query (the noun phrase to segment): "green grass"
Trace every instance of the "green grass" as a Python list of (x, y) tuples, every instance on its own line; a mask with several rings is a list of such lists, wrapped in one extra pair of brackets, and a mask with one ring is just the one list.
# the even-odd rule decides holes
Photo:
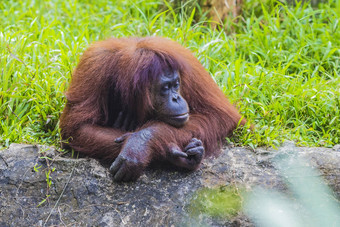
[(191, 217), (195, 218), (199, 217), (200, 214), (204, 213), (216, 218), (223, 219), (231, 219), (238, 215), (242, 207), (243, 198), (242, 195), (245, 191), (243, 188), (239, 189), (233, 186), (221, 186), (217, 188), (203, 188), (196, 191), (191, 199), (187, 209)]
[(331, 1), (313, 9), (309, 4), (290, 6), (274, 1), (266, 1), (263, 5), (256, 1), (246, 1), (243, 14), (238, 21), (227, 21), (226, 28), (233, 27), (233, 31), (212, 30), (206, 18), (194, 22), (192, 13), (185, 10), (174, 10), (162, 1), (151, 0), (145, 1), (120, 0), (114, 1), (95, 0), (67, 1), (63, 0), (43, 1), (8, 1), (0, 1), (0, 145), (7, 146), (13, 142), (39, 143), (58, 145), (60, 141), (58, 120), (65, 102), (64, 92), (67, 88), (71, 73), (84, 49), (92, 42), (110, 37), (158, 35), (172, 38), (190, 49), (214, 77), (216, 81), (233, 103), (239, 107), (241, 112), (255, 127), (254, 134), (246, 128), (239, 129), (231, 139), (233, 143), (252, 147), (261, 146), (276, 146), (285, 139), (293, 140), (302, 145), (319, 146), (331, 146), (340, 142), (340, 27), (340, 1)]

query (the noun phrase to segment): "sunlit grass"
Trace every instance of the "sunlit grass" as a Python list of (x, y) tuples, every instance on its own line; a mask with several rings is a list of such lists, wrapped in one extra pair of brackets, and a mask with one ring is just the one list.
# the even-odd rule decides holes
[(82, 52), (91, 42), (109, 37), (158, 35), (172, 38), (190, 49), (212, 75), (224, 92), (243, 114), (256, 127), (253, 133), (245, 128), (237, 131), (231, 141), (237, 144), (255, 147), (260, 145), (275, 146), (285, 139), (293, 140), (302, 145), (330, 146), (340, 142), (340, 87), (340, 33), (339, 29), (340, 1), (323, 4), (314, 9), (308, 5), (289, 6), (275, 1), (268, 1), (262, 5), (255, 1), (247, 1), (244, 6), (245, 11), (238, 21), (227, 21), (227, 28), (233, 27), (233, 31), (212, 30), (204, 17), (199, 21), (195, 21), (193, 13), (174, 9), (167, 3), (155, 0), (141, 1), (124, 0), (112, 1), (97, 0), (93, 1), (0, 1), (0, 144), (7, 146), (13, 142), (56, 144), (60, 141), (58, 125), (58, 120), (65, 102), (64, 94), (74, 68)]

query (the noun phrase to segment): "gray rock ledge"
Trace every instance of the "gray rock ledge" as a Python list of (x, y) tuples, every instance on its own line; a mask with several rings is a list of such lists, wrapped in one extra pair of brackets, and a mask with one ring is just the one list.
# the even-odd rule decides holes
[[(292, 151), (301, 157), (308, 160), (311, 166), (318, 168), (328, 184), (335, 192), (335, 196), (340, 197), (340, 145), (333, 148), (316, 148), (296, 147), (292, 142), (286, 142), (277, 150), (260, 148), (254, 151), (239, 147), (225, 148), (218, 158), (205, 160), (202, 166), (197, 172), (187, 173), (161, 169), (148, 169), (136, 183), (116, 183), (112, 181), (109, 171), (94, 159), (84, 158), (77, 159), (61, 156), (53, 147), (13, 144), (7, 149), (0, 151), (0, 226), (49, 226), (53, 225), (64, 226), (161, 226), (247, 226), (253, 225), (245, 215), (241, 213), (231, 220), (226, 220), (210, 217), (204, 214), (193, 217), (187, 212), (187, 206), (196, 190), (206, 187), (210, 188), (233, 184), (249, 189), (256, 185), (281, 191), (285, 191), (286, 187), (285, 182), (271, 162), (279, 155)], [(52, 183), (49, 192), (50, 196), (48, 200), (40, 206), (36, 206), (45, 198), (47, 187), (45, 171), (47, 167), (46, 160), (38, 158), (43, 155), (51, 158), (48, 165), (56, 170), (51, 173)], [(34, 166), (41, 167), (38, 172), (34, 171)]]

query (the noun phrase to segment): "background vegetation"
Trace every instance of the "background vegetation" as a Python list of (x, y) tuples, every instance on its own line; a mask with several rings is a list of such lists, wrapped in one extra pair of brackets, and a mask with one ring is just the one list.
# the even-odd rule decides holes
[(60, 141), (58, 120), (65, 102), (64, 92), (67, 88), (71, 73), (84, 49), (92, 42), (110, 37), (159, 35), (168, 37), (189, 48), (211, 74), (224, 92), (243, 114), (256, 128), (253, 134), (246, 127), (238, 130), (231, 139), (233, 143), (254, 147), (259, 145), (276, 146), (285, 139), (293, 140), (302, 145), (331, 146), (340, 142), (340, 49), (340, 1), (330, 1), (313, 8), (308, 4), (287, 5), (278, 1), (245, 1), (242, 15), (234, 20), (225, 22), (226, 31), (211, 29), (211, 23), (204, 15), (198, 20), (194, 20), (194, 13), (186, 8), (174, 9), (164, 0), (117, 0), (113, 1), (99, 0), (75, 0), (25, 1), (7, 0), (0, 3), (0, 145), (7, 146), (13, 142), (41, 143), (58, 145)]

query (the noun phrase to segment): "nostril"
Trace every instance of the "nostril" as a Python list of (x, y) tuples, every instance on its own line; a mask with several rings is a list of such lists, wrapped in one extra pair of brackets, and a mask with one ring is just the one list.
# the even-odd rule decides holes
[(172, 96), (172, 100), (175, 102), (177, 102), (179, 97), (177, 94), (175, 94)]

